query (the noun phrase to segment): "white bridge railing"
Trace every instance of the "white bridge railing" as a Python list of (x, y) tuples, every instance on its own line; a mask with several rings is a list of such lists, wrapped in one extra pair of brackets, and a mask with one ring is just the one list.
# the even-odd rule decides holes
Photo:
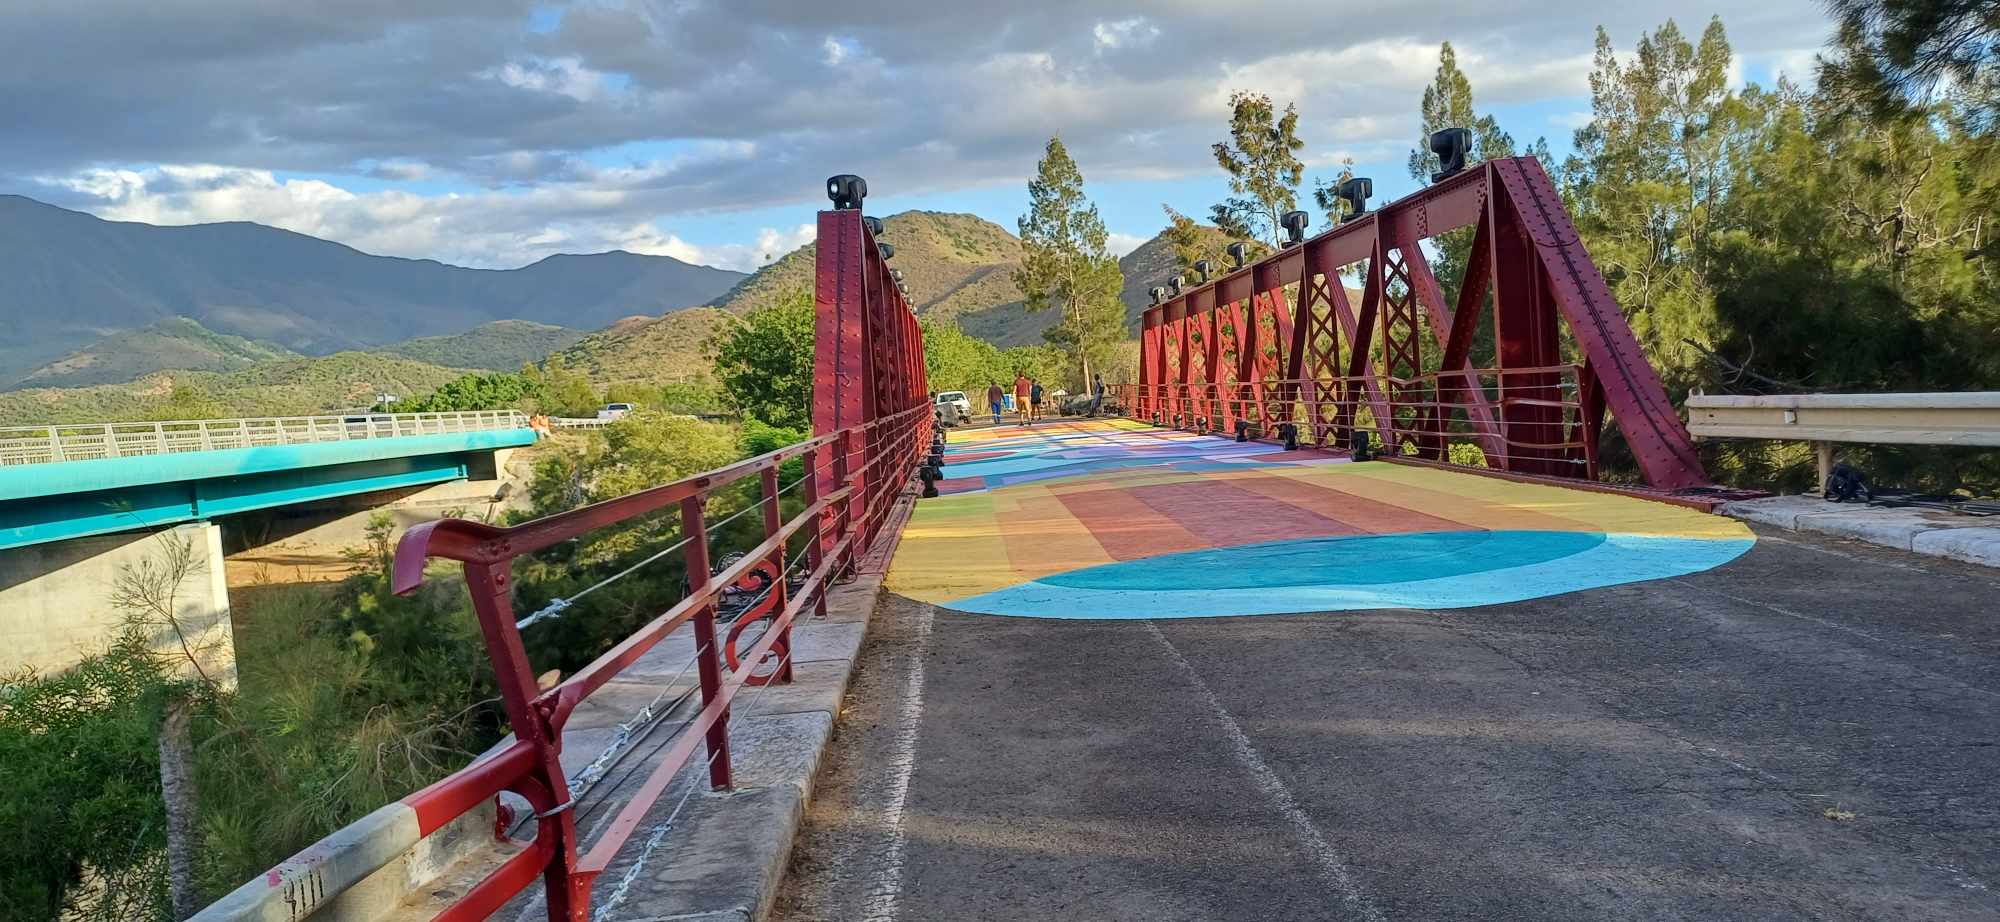
[(517, 410), (401, 414), (354, 414), (325, 416), (143, 422), (0, 428), (0, 465), (18, 465), (241, 448), (329, 442), (530, 427), (529, 417)]

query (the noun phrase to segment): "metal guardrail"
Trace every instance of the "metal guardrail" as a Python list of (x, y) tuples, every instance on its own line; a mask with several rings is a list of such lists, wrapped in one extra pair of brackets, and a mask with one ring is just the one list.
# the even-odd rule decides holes
[(0, 465), (20, 465), (191, 452), (529, 427), (529, 417), (516, 410), (401, 414), (354, 414), (321, 416), (163, 421), (0, 428)]
[(1697, 438), (1718, 438), (1805, 441), (1814, 444), (1820, 487), (1825, 489), (1833, 464), (1832, 443), (2000, 447), (2000, 392), (1761, 395), (1691, 395), (1686, 402), (1689, 432)]
[(1818, 394), (1749, 396), (1695, 395), (1687, 399), (1690, 432), (1697, 437), (1892, 444), (2000, 447), (2000, 392), (1961, 393)]

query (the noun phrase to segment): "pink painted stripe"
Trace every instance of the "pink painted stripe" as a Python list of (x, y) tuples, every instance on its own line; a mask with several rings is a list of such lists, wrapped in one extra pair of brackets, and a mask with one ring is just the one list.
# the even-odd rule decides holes
[(1237, 487), (1234, 481), (1205, 480), (1195, 483), (1136, 486), (1129, 492), (1139, 502), (1172, 519), (1209, 546), (1231, 546), (1288, 539), (1360, 534), (1361, 529), (1271, 496)]

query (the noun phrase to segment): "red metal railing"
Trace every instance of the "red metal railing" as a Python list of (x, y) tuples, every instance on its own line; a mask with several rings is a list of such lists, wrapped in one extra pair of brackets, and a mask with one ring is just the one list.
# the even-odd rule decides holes
[[(808, 606), (823, 617), (829, 583), (853, 571), (858, 555), (871, 545), (931, 440), (934, 414), (927, 394), (921, 332), (886, 263), (893, 251), (874, 240), (876, 223), (861, 217), (858, 198), (819, 215), (816, 255), (815, 436), (807, 441), (713, 471), (510, 528), (450, 519), (417, 526), (404, 535), (395, 558), (394, 589), (401, 594), (416, 589), (431, 558), (460, 561), (515, 740), (499, 753), (405, 798), (425, 836), (507, 790), (525, 798), (534, 810), (534, 838), (438, 918), (483, 919), (542, 877), (551, 920), (587, 920), (593, 883), (630, 839), (672, 780), (704, 750), (710, 785), (731, 786), (730, 705), (743, 688), (790, 681), (791, 625)], [(653, 620), (553, 689), (539, 690), (521, 638), (520, 628), (557, 612), (590, 589), (517, 622), (512, 601), (512, 563), (523, 556), (676, 507), (682, 523), (679, 543), (616, 575), (614, 580), (677, 549), (684, 554), (687, 593)], [(701, 707), (641, 785), (587, 849), (575, 828), (576, 782), (591, 770), (566, 778), (559, 760), (562, 730), (576, 707), (680, 627), (692, 625)], [(757, 477), (764, 538), (736, 562), (711, 575), (708, 500), (720, 490)], [(760, 601), (719, 644), (717, 606), (724, 593), (761, 585)], [(736, 649), (743, 626), (754, 621), (769, 624), (746, 651)], [(779, 468), (796, 457), (805, 472), (792, 486), (779, 485)], [(786, 518), (779, 497), (799, 486), (804, 506)]]
[(1586, 479), (1596, 478), (1598, 432), (1581, 391), (1583, 377), (1579, 365), (1560, 365), (1504, 370), (1468, 370), (1400, 378), (1382, 376), (1269, 380), (1254, 388), (1248, 384), (1131, 384), (1114, 387), (1125, 415), (1138, 420), (1199, 432), (1233, 436), (1240, 430), (1246, 439), (1282, 441), (1287, 424), (1298, 444), (1337, 450), (1354, 450), (1360, 436), (1372, 436), (1367, 449), (1392, 456)]
[[(767, 659), (779, 660), (779, 682), (787, 678), (791, 625), (808, 606), (823, 614), (828, 583), (852, 570), (857, 553), (871, 543), (929, 440), (931, 412), (922, 405), (686, 479), (506, 529), (463, 520), (443, 520), (415, 526), (403, 537), (395, 559), (394, 589), (409, 593), (422, 582), (428, 559), (460, 560), (515, 740), (500, 753), (405, 798), (425, 836), (505, 790), (529, 801), (538, 820), (532, 841), (438, 918), (483, 919), (541, 876), (545, 881), (551, 919), (587, 919), (591, 882), (604, 871), (672, 779), (696, 758), (696, 747), (705, 742), (711, 786), (730, 787), (729, 714), (731, 702), (744, 687), (762, 684), (756, 671)], [(521, 557), (597, 531), (678, 507), (689, 592), (659, 616), (554, 688), (541, 692), (523, 646), (512, 603), (511, 563)], [(602, 834), (584, 851), (573, 822), (574, 792), (559, 763), (562, 729), (577, 706), (675, 630), (693, 625), (702, 708)], [(756, 477), (766, 537), (734, 564), (710, 577), (708, 499), (719, 490)], [(716, 604), (721, 593), (761, 568), (773, 569), (774, 614), (762, 636), (727, 670), (717, 640)], [(804, 507), (788, 518), (780, 515), (779, 467), (792, 458), (804, 459)], [(804, 583), (787, 593), (787, 544), (803, 531)], [(832, 472), (833, 489), (820, 490), (820, 471)]]

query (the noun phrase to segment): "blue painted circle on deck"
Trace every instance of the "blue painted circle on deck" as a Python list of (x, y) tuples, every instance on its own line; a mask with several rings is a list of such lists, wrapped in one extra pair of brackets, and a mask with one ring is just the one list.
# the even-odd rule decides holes
[(1143, 590), (1157, 588), (1167, 574), (1184, 589), (1270, 589), (1307, 583), (1331, 585), (1370, 585), (1445, 578), (1537, 564), (1577, 554), (1604, 543), (1606, 536), (1600, 533), (1560, 531), (1463, 531), (1324, 537), (1199, 550), (1097, 566), (1043, 578), (1043, 584), (1091, 590)]
[(1332, 537), (1279, 541), (1177, 553), (1080, 569), (946, 603), (945, 607), (977, 613), (1056, 619), (1130, 619), (1212, 617), (1394, 608), (1445, 609), (1504, 603), (1703, 571), (1728, 562), (1750, 549), (1755, 539), (1715, 539), (1561, 531), (1466, 531)]

